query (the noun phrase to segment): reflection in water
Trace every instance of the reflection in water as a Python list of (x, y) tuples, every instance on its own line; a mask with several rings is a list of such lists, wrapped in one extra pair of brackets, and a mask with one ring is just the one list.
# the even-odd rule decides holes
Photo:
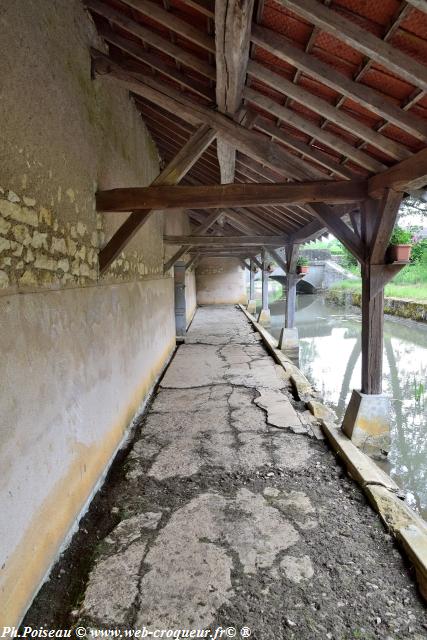
[[(386, 468), (392, 477), (407, 493), (409, 503), (427, 518), (427, 326), (409, 321), (386, 320), (384, 328), (384, 392), (392, 398), (391, 448)], [(342, 418), (353, 388), (360, 388), (361, 362), (360, 354), (361, 346), (360, 334), (361, 324), (360, 313), (328, 304), (322, 296), (298, 296), (296, 318), (300, 339), (300, 366), (327, 403), (334, 408), (338, 416)], [(272, 326), (269, 331), (278, 338), (284, 319), (284, 303), (282, 299), (271, 303)]]

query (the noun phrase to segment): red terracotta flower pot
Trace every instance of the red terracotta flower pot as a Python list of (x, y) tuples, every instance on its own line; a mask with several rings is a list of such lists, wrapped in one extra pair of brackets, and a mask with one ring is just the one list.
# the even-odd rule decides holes
[(389, 259), (393, 262), (409, 262), (410, 258), (412, 246), (413, 245), (406, 244), (402, 245), (390, 245), (388, 249), (388, 253)]
[(307, 265), (298, 265), (296, 269), (296, 272), (299, 274), (307, 274), (309, 270), (309, 266)]

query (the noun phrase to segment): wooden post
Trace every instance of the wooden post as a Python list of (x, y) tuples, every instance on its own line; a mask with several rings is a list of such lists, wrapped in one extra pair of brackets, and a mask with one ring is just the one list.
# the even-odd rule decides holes
[(250, 301), (255, 300), (255, 271), (254, 273), (255, 264), (252, 258), (250, 260), (250, 286), (249, 297)]
[(286, 292), (285, 315), (285, 328), (293, 328), (295, 323), (296, 295), (296, 287), (298, 279), (296, 274), (292, 273), (288, 273), (286, 279)]
[(299, 250), (299, 245), (293, 244), (286, 246), (286, 263), (287, 267), (286, 282), (286, 292), (285, 315), (285, 328), (293, 328), (295, 321), (296, 295), (296, 287), (298, 279), (296, 271), (297, 262)]
[(263, 248), (261, 257), (262, 267), (262, 307), (258, 317), (258, 322), (263, 325), (270, 325), (270, 313), (268, 299), (268, 281), (269, 275), (267, 269), (266, 252)]
[(362, 376), (361, 391), (365, 394), (382, 394), (382, 389), (383, 333), (384, 315), (384, 287), (391, 277), (405, 265), (397, 265), (393, 267), (385, 263), (385, 257), (390, 238), (397, 216), (401, 200), (402, 194), (389, 189), (381, 201), (367, 200), (364, 204), (361, 217), (361, 237), (364, 244), (366, 253), (365, 260), (362, 266)]
[(362, 378), (361, 391), (365, 394), (382, 394), (383, 341), (384, 305), (384, 285), (380, 288), (379, 292), (374, 295), (372, 290), (373, 276), (370, 265), (366, 265), (362, 267)]
[(266, 254), (264, 249), (262, 256), (262, 309), (269, 312), (268, 294), (269, 274), (267, 270)]

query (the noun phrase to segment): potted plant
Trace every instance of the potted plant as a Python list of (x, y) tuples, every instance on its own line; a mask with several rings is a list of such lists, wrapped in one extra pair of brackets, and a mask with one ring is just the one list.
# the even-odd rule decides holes
[(309, 269), (309, 262), (307, 258), (301, 257), (299, 257), (297, 263), (296, 272), (299, 274), (304, 274), (308, 273)]
[(412, 243), (412, 233), (408, 230), (403, 229), (400, 227), (396, 226), (393, 231), (387, 253), (388, 260), (392, 262), (408, 262), (410, 258)]

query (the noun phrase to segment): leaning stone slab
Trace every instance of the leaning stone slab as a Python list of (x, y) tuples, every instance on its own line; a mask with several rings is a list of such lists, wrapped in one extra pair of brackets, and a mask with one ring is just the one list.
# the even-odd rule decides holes
[(334, 422), (337, 418), (337, 417), (334, 411), (322, 403), (314, 400), (310, 400), (307, 404), (308, 408), (314, 417), (318, 419), (323, 419), (329, 422)]
[(284, 429), (293, 427), (296, 428), (301, 428), (302, 426), (297, 414), (290, 401), (281, 391), (273, 389), (264, 389), (260, 392), (260, 396), (254, 400), (255, 404), (264, 409), (267, 413), (267, 423), (273, 426)]

